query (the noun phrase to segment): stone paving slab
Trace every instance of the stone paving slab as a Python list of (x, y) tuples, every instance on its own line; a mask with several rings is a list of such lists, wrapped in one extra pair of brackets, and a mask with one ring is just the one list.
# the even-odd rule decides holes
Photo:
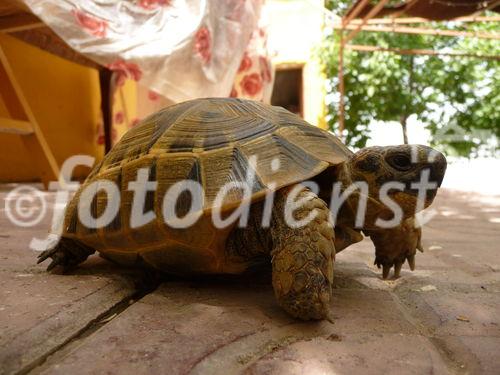
[[(25, 371), (43, 362), (46, 356), (77, 335), (89, 325), (116, 305), (130, 297), (136, 292), (130, 279), (122, 275), (122, 271), (97, 257), (90, 260), (72, 275), (58, 275), (45, 272), (45, 267), (36, 265), (36, 253), (28, 247), (32, 237), (43, 238), (47, 235), (50, 222), (50, 212), (54, 193), (45, 193), (49, 207), (49, 213), (36, 228), (24, 228), (13, 225), (5, 214), (4, 207), (0, 213), (0, 361), (0, 375)], [(0, 198), (4, 199), (7, 188), (0, 192)]]
[[(372, 244), (366, 240), (339, 254), (336, 267), (332, 308), (335, 324), (327, 322), (307, 323), (292, 320), (275, 303), (268, 271), (240, 277), (166, 282), (153, 292), (128, 304), (134, 289), (131, 282), (137, 275), (95, 258), (87, 262), (73, 275), (46, 274), (41, 266), (34, 266), (32, 254), (26, 251), (28, 240), (34, 234), (43, 235), (47, 222), (28, 230), (5, 226), (5, 218), (0, 217), (3, 236), (8, 236), (2, 244), (0, 279), (2, 283), (0, 307), (0, 361), (4, 374), (33, 368), (31, 373), (186, 374), (380, 374), (500, 374), (500, 267), (500, 197), (489, 197), (443, 190), (433, 206), (438, 214), (424, 229), (425, 254), (417, 256), (417, 271), (411, 272), (405, 267), (399, 280), (381, 280), (379, 271), (372, 265), (374, 255)], [(5, 357), (10, 367), (3, 366)], [(121, 309), (112, 307), (121, 302)]]
[[(249, 279), (232, 281), (228, 279), (215, 283), (206, 281), (204, 285), (173, 282), (164, 284), (158, 290), (142, 299), (85, 340), (63, 358), (49, 359), (48, 363), (54, 363), (42, 373), (72, 373), (76, 370), (88, 374), (106, 371), (113, 374), (134, 373), (164, 373), (168, 368), (169, 374), (184, 374), (189, 372), (203, 374), (236, 373), (248, 367), (251, 363), (270, 352), (294, 342), (316, 338), (328, 340), (361, 332), (378, 336), (388, 332), (397, 336), (417, 333), (415, 328), (405, 320), (388, 292), (363, 289), (336, 289), (334, 294), (335, 306), (334, 311), (336, 322), (304, 323), (295, 321), (283, 313), (275, 304), (273, 294), (267, 282), (256, 284)], [(86, 362), (84, 370), (81, 365)]]
[(296, 375), (303, 374), (362, 374), (366, 375), (389, 374), (451, 374), (442, 358), (441, 358), (427, 338), (421, 336), (398, 334), (364, 334), (352, 334), (340, 337), (314, 338), (314, 339), (297, 342), (266, 355), (253, 364), (244, 371), (244, 375), (281, 374)]
[(71, 339), (92, 322), (114, 306), (128, 297), (132, 296), (132, 289), (127, 280), (110, 280), (103, 277), (78, 275), (72, 276), (64, 276), (29, 273), (10, 275), (1, 274), (0, 281), (2, 288), (0, 294), (0, 358), (1, 368), (0, 373), (9, 373), (34, 366), (43, 358), (62, 344)]
[(440, 336), (446, 335), (467, 336), (475, 336), (484, 337), (488, 336), (500, 338), (500, 293), (488, 293), (484, 292), (470, 293), (461, 293), (437, 290), (428, 292), (398, 293), (400, 297), (407, 305), (409, 309), (413, 309), (412, 313), (421, 323), (425, 325), (432, 334)]

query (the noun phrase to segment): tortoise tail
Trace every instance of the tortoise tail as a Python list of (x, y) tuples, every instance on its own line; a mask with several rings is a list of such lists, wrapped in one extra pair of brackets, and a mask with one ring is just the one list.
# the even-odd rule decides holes
[(51, 257), (52, 261), (47, 268), (48, 272), (57, 266), (61, 266), (65, 272), (66, 271), (74, 267), (86, 260), (91, 255), (95, 252), (95, 250), (79, 241), (71, 238), (62, 237), (55, 246), (42, 252), (38, 257), (37, 264), (42, 262)]

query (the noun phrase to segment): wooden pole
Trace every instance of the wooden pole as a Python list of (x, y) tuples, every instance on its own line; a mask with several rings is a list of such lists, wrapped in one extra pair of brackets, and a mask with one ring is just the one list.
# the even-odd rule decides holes
[[(473, 37), (481, 39), (489, 39), (500, 40), (500, 34), (481, 32), (474, 32), (450, 30), (443, 30), (424, 28), (419, 28), (400, 26), (395, 27), (360, 25), (347, 25), (344, 29), (352, 30), (357, 33), (359, 31), (357, 30), (375, 32), (390, 32), (408, 34), (435, 35), (439, 36), (462, 37)], [(333, 29), (341, 29), (340, 25), (334, 24)], [(350, 34), (345, 39), (346, 44), (350, 40), (348, 38)]]
[(407, 49), (385, 48), (376, 46), (360, 45), (356, 45), (348, 44), (343, 47), (346, 49), (358, 51), (363, 52), (390, 52), (403, 55), (425, 55), (438, 56), (440, 55), (447, 56), (466, 57), (482, 59), (500, 60), (500, 56), (494, 55), (484, 55), (468, 53), (453, 51), (442, 52), (438, 51), (421, 49)]
[(350, 23), (359, 13), (370, 1), (371, 0), (362, 0), (351, 10), (347, 12), (348, 14), (344, 17), (342, 19), (342, 25), (346, 25)]
[(103, 67), (99, 71), (99, 77), (101, 97), (101, 108), (103, 124), (105, 153), (106, 154), (111, 150), (112, 146), (112, 108), (114, 89), (113, 79), (114, 77), (113, 72), (108, 69)]
[(344, 29), (346, 29), (353, 30), (344, 38), (344, 42), (347, 43), (355, 37), (361, 30), (365, 25), (367, 21), (377, 15), (382, 9), (389, 0), (382, 0), (370, 10), (366, 16), (362, 19), (360, 24), (355, 26), (345, 25)]
[[(403, 17), (401, 18), (374, 18), (367, 20), (366, 25), (381, 24), (402, 24), (421, 23), (425, 23), (434, 22), (428, 19), (417, 17)], [(434, 21), (435, 22), (496, 22), (500, 21), (500, 16), (468, 16), (466, 17), (461, 17), (449, 20), (439, 21)], [(348, 24), (353, 25), (358, 25), (362, 23), (362, 20), (358, 19), (352, 21)]]
[(343, 134), (345, 127), (345, 110), (344, 97), (345, 93), (344, 78), (344, 48), (345, 44), (344, 39), (344, 33), (341, 28), (339, 32), (340, 34), (339, 61), (339, 69), (338, 73), (339, 85), (339, 114), (338, 112), (339, 120), (339, 137), (343, 140)]

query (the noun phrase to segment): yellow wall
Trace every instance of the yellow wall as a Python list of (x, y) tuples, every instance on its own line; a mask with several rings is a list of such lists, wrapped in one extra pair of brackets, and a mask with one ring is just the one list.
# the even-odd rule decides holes
[[(97, 71), (67, 61), (22, 42), (14, 38), (0, 33), (0, 43), (10, 63), (15, 75), (57, 161), (61, 165), (67, 157), (78, 154), (85, 154), (100, 158), (103, 152), (102, 148), (96, 142), (98, 125), (101, 120), (99, 80)], [(38, 173), (32, 166), (29, 154), (17, 135), (0, 134), (0, 181), (30, 181), (38, 179)], [(0, 95), (0, 117), (8, 117), (5, 106)], [(77, 174), (86, 173), (82, 168)]]
[(289, 66), (303, 66), (303, 111), (304, 119), (312, 124), (326, 128), (325, 115), (325, 79), (320, 61), (315, 55), (315, 50), (322, 40), (324, 12), (322, 12), (324, 0), (271, 0), (266, 3), (266, 10), (269, 23), (268, 31), (270, 52), (275, 54), (273, 62), (277, 68)]

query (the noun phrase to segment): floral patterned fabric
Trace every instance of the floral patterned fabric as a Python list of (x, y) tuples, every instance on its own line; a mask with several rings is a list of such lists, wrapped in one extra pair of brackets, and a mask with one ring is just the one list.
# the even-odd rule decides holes
[(262, 0), (36, 0), (23, 0), (25, 4), (75, 50), (118, 73), (116, 82), (121, 85), (127, 77), (176, 102), (207, 96), (227, 96), (231, 89), (240, 60), (257, 25)]
[[(237, 69), (232, 87), (224, 96), (238, 97), (262, 101), (269, 104), (273, 86), (274, 73), (267, 45), (266, 21), (261, 17), (258, 28), (253, 33)], [(139, 123), (141, 119), (163, 108), (175, 104), (175, 102), (155, 91), (138, 84), (136, 88), (136, 97), (131, 101), (125, 98), (126, 87), (120, 86), (115, 94), (112, 133), (112, 143), (116, 143), (126, 131)], [(124, 69), (123, 74), (127, 87), (133, 79), (133, 68), (130, 72)], [(101, 125), (96, 135), (98, 144), (104, 145), (104, 133)]]
[(274, 76), (271, 60), (268, 54), (267, 43), (267, 35), (264, 27), (262, 26), (253, 32), (250, 42), (246, 50), (240, 63), (230, 95), (232, 97), (236, 97), (262, 101), (269, 104), (272, 92)]
[[(262, 27), (253, 35), (240, 63), (231, 91), (224, 96), (247, 98), (269, 103), (273, 85), (274, 74), (266, 46), (267, 36)], [(116, 144), (126, 131), (138, 124), (141, 119), (163, 108), (175, 104), (175, 102), (158, 93), (140, 84), (134, 86), (135, 96), (127, 100), (126, 93), (134, 80), (133, 74), (124, 70), (122, 75), (124, 81), (123, 85), (118, 86), (114, 96), (112, 134), (112, 143)], [(104, 131), (101, 123), (97, 129), (96, 140), (99, 145), (104, 145)]]
[[(200, 97), (219, 96), (223, 97), (232, 96), (269, 102), (273, 83), (273, 71), (266, 44), (267, 36), (260, 17), (263, 0), (36, 0), (23, 0), (30, 9), (76, 50), (113, 71), (115, 79), (111, 136), (113, 145), (117, 143), (126, 131), (139, 123), (141, 119), (163, 108), (182, 101)], [(96, 144), (104, 146), (104, 127), (100, 122), (96, 128)]]

